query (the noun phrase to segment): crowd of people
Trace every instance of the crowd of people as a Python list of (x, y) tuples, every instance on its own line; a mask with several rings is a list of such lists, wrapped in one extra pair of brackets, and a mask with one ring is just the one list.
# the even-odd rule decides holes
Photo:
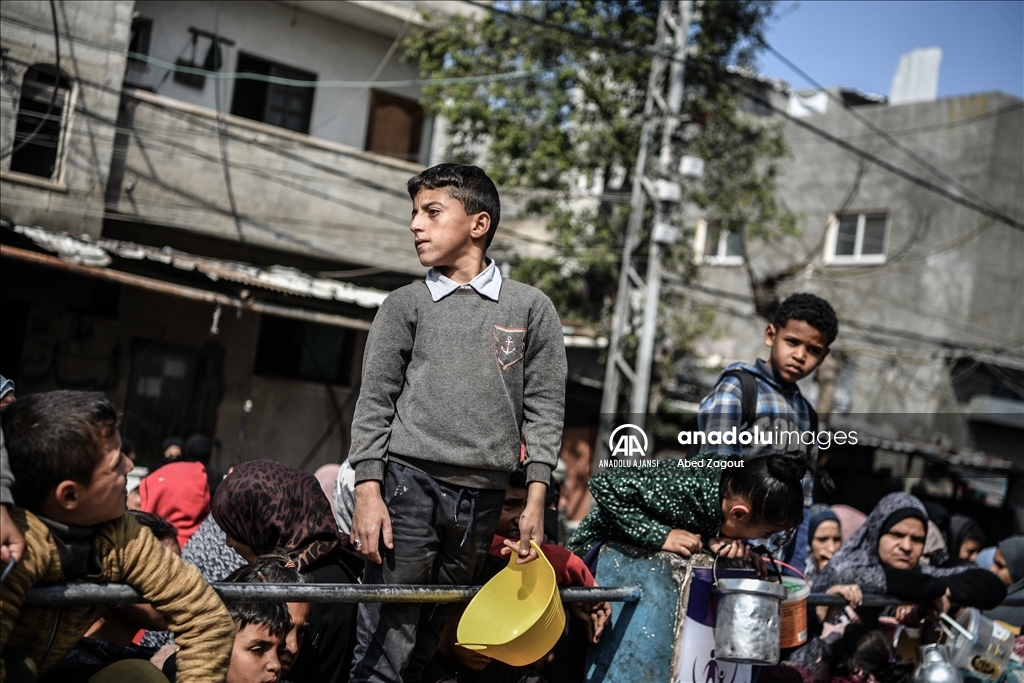
[[(162, 446), (162, 463), (130, 493), (125, 489), (135, 450), (120, 437), (118, 411), (103, 394), (70, 390), (1, 398), (3, 450), (0, 560), (4, 563), (0, 609), (0, 674), (5, 680), (54, 682), (156, 681), (252, 683), (370, 681), (568, 683), (583, 680), (586, 648), (600, 642), (613, 613), (609, 603), (573, 604), (565, 632), (552, 652), (531, 667), (513, 667), (458, 645), (456, 634), (463, 605), (382, 603), (222, 602), (212, 583), (475, 585), (509, 564), (537, 561), (537, 546), (553, 566), (559, 586), (596, 586), (600, 549), (609, 541), (687, 556), (704, 551), (766, 571), (761, 557), (766, 541), (781, 553), (781, 562), (810, 582), (814, 592), (842, 596), (847, 606), (813, 611), (808, 642), (785, 653), (783, 665), (760, 673), (764, 680), (908, 682), (910, 665), (887, 628), (915, 629), (968, 606), (1019, 630), (1024, 608), (1001, 605), (1006, 595), (1024, 595), (1024, 536), (1013, 536), (988, 547), (980, 525), (899, 491), (886, 495), (867, 515), (846, 506), (815, 506), (816, 454), (769, 444), (723, 444), (693, 457), (737, 466), (713, 467), (662, 460), (653, 467), (607, 470), (590, 479), (593, 507), (564, 547), (558, 543), (556, 466), (562, 429), (567, 368), (561, 326), (551, 301), (537, 289), (509, 280), (485, 254), (501, 215), (497, 191), (483, 170), (443, 163), (409, 180), (413, 236), (427, 279), (398, 289), (383, 302), (368, 336), (348, 459), (314, 475), (271, 460), (246, 461), (222, 474), (213, 463), (209, 437), (168, 438)], [(698, 422), (704, 432), (751, 428), (817, 431), (819, 418), (796, 384), (819, 366), (839, 332), (835, 311), (816, 295), (798, 294), (783, 301), (764, 335), (770, 358), (728, 367), (701, 405)], [(142, 594), (142, 605), (32, 605), (24, 600), (33, 586), (71, 581), (126, 583)], [(905, 604), (889, 608), (865, 607), (864, 594), (892, 595)]]

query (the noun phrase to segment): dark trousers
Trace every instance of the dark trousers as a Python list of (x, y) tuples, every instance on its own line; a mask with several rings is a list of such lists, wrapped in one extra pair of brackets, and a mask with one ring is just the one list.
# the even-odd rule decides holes
[[(420, 584), (471, 585), (482, 570), (501, 512), (506, 491), (466, 489), (439, 482), (420, 471), (391, 461), (388, 465), (382, 488), (383, 499), (389, 510), (393, 532), (394, 550), (388, 550), (381, 544), (382, 565), (366, 562), (363, 583), (371, 585)], [(361, 603), (358, 611), (357, 638), (351, 682), (416, 683), (435, 652), (446, 616), (452, 612), (443, 605)]]

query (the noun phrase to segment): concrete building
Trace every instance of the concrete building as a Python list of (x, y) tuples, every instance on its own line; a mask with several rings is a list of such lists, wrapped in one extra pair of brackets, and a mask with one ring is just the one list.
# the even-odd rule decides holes
[(480, 11), (464, 3), (400, 2), (55, 2), (56, 32), (49, 2), (14, 1), (2, 4), (4, 62), (0, 178), (5, 329), (0, 372), (15, 379), (20, 394), (65, 387), (106, 391), (124, 412), (124, 434), (135, 441), (142, 465), (155, 465), (165, 436), (205, 432), (214, 438), (219, 466), (264, 456), (310, 469), (345, 456), (367, 329), (386, 292), (423, 276), (409, 237), (406, 180), (439, 157), (440, 137), (418, 103), (415, 68), (399, 61), (397, 43), (427, 5), (447, 11)]
[[(789, 294), (806, 290), (830, 300), (840, 319), (840, 333), (827, 364), (801, 386), (833, 428), (854, 425), (889, 446), (878, 449), (873, 471), (881, 471), (888, 450), (917, 449), (968, 465), (1024, 471), (1019, 445), (1024, 437), (1024, 238), (1021, 188), (1024, 184), (1024, 101), (998, 92), (894, 105), (881, 98), (838, 89), (832, 93), (852, 105), (853, 111), (897, 142), (887, 141), (826, 93), (793, 95), (799, 119), (783, 123), (792, 154), (779, 173), (780, 197), (797, 217), (800, 236), (748, 242), (727, 230), (727, 217), (707, 216), (697, 224), (693, 244), (703, 266), (699, 281), (686, 289), (691, 301), (717, 308), (718, 333), (700, 343), (706, 373), (693, 383), (707, 387), (725, 364), (768, 357), (762, 339), (767, 320), (763, 315)], [(800, 125), (804, 122), (934, 187), (926, 187), (854, 154)], [(890, 472), (913, 477), (912, 457), (904, 453)], [(993, 485), (1005, 496), (1013, 481), (996, 476)], [(974, 209), (950, 198), (963, 197)], [(785, 102), (784, 91), (773, 95)]]

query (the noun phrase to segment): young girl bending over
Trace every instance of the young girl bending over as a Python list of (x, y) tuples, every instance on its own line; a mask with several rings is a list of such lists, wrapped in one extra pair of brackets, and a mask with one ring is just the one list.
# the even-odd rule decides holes
[(589, 485), (595, 504), (569, 541), (568, 548), (582, 557), (597, 544), (609, 541), (629, 543), (652, 551), (667, 550), (687, 557), (705, 547), (725, 558), (746, 558), (749, 552), (745, 539), (763, 538), (799, 525), (803, 514), (803, 494), (801, 481), (807, 468), (806, 457), (801, 453), (789, 453), (746, 460), (723, 458), (713, 453), (706, 453), (687, 460), (660, 460), (652, 467), (619, 469), (602, 471), (592, 478)]

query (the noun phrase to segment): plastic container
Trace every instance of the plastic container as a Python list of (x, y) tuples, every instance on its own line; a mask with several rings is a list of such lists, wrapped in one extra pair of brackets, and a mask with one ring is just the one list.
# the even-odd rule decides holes
[(982, 615), (977, 608), (969, 608), (964, 610), (955, 622), (944, 615), (944, 621), (953, 629), (944, 628), (949, 639), (947, 643), (953, 664), (980, 679), (994, 682), (999, 680), (1006, 668), (1013, 649), (1013, 635), (1007, 628)]
[(457, 644), (513, 666), (525, 666), (538, 660), (551, 650), (563, 632), (565, 618), (554, 570), (537, 544), (531, 541), (539, 556), (534, 562), (516, 565), (517, 553), (511, 553), (507, 566), (483, 586), (467, 607), (460, 621), (457, 632)]
[(807, 614), (807, 599), (811, 591), (809, 584), (803, 580), (788, 577), (783, 580), (783, 586), (788, 590), (788, 596), (783, 602), (781, 608), (781, 618), (780, 647), (784, 649), (796, 647), (805, 643), (808, 637)]

